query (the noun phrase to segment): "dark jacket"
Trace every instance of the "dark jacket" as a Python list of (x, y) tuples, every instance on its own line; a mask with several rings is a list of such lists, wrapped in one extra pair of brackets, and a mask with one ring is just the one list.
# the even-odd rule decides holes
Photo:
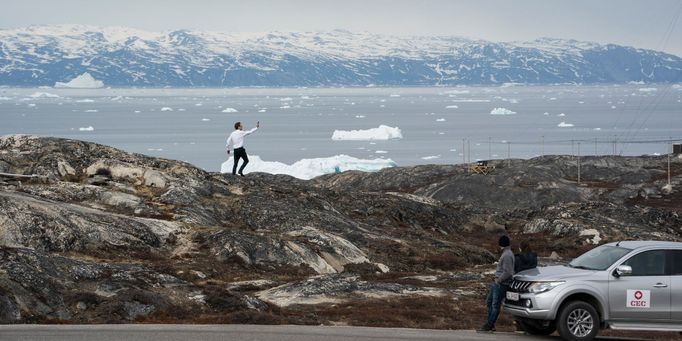
[(537, 267), (537, 254), (534, 252), (528, 252), (522, 253), (514, 255), (515, 260), (514, 265), (514, 274), (525, 270), (532, 269)]

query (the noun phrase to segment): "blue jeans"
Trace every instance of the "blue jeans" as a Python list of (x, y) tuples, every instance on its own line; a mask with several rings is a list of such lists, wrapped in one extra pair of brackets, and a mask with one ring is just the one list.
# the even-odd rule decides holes
[(487, 311), (487, 317), (486, 326), (490, 328), (494, 328), (496, 322), (499, 315), (502, 302), (504, 300), (507, 289), (507, 285), (502, 285), (494, 282), (490, 285), (488, 294), (486, 299)]

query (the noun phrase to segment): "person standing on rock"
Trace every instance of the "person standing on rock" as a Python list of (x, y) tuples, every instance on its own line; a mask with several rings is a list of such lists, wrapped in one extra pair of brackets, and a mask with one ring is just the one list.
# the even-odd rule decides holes
[(500, 312), (502, 301), (504, 300), (506, 292), (514, 274), (514, 255), (510, 246), (510, 238), (506, 235), (499, 237), (498, 244), (501, 250), (501, 255), (498, 262), (495, 273), (495, 280), (491, 284), (486, 298), (487, 314), (487, 318), (486, 322), (481, 328), (476, 331), (480, 332), (491, 332), (495, 331), (495, 324)]
[(244, 132), (241, 122), (236, 122), (234, 125), (235, 131), (232, 132), (228, 138), (226, 144), (228, 157), (230, 154), (232, 149), (234, 149), (234, 162), (232, 174), (235, 175), (237, 174), (237, 169), (238, 163), (240, 158), (243, 159), (243, 163), (239, 170), (239, 175), (244, 176), (243, 171), (249, 161), (246, 151), (244, 147), (244, 140), (246, 136), (251, 134), (257, 130), (260, 126), (259, 121), (258, 121), (255, 128)]

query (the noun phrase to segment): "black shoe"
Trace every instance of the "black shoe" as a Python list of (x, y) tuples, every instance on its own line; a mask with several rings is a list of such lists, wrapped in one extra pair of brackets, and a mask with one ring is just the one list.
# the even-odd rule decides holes
[(481, 333), (492, 333), (494, 330), (494, 328), (492, 328), (486, 324), (480, 328), (476, 330), (476, 332)]
[(244, 177), (245, 175), (243, 173), (239, 173), (240, 176)]

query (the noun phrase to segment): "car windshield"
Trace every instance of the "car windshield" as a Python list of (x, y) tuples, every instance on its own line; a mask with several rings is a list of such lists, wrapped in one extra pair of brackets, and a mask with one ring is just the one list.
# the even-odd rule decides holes
[(603, 245), (587, 252), (576, 258), (572, 262), (568, 263), (570, 267), (594, 270), (604, 270), (610, 266), (615, 262), (631, 251), (632, 250), (616, 246)]

